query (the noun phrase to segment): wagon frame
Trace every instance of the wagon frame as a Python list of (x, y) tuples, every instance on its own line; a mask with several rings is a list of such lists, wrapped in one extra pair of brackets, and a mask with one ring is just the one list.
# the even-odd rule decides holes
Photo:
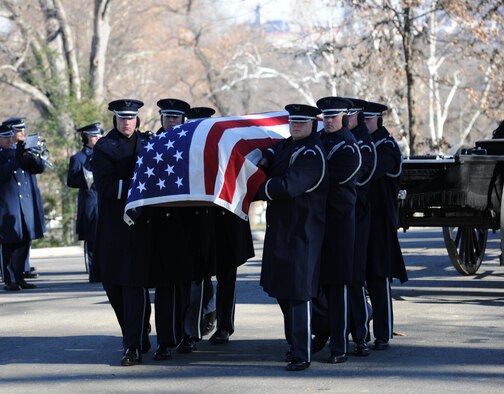
[(494, 154), (498, 152), (504, 152), (504, 140), (490, 140), (475, 143), (477, 147), (452, 156), (433, 155), (404, 157), (403, 170), (400, 180), (399, 207), (399, 227), (405, 231), (411, 227), (442, 227), (445, 245), (452, 264), (459, 273), (466, 275), (476, 274), (484, 258), (489, 230), (495, 231), (500, 230), (501, 246), (500, 264), (503, 265), (502, 250), (504, 229), (504, 210), (500, 210), (503, 191), (504, 155)]

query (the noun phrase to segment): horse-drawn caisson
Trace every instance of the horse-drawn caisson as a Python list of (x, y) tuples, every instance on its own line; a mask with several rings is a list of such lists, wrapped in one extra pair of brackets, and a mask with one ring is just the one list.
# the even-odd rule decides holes
[[(502, 128), (502, 124), (494, 133), (494, 139), (475, 142), (475, 148), (461, 150), (461, 152), (452, 156), (433, 155), (405, 157), (400, 182), (401, 186), (400, 199), (399, 226), (406, 230), (410, 227), (442, 227), (447, 252), (453, 265), (459, 273), (467, 275), (475, 274), (482, 263), (486, 247), (488, 230), (501, 230), (501, 249), (503, 244), (504, 212), (501, 208), (504, 181), (504, 141), (497, 131)], [(501, 254), (501, 265), (504, 265), (503, 258)]]

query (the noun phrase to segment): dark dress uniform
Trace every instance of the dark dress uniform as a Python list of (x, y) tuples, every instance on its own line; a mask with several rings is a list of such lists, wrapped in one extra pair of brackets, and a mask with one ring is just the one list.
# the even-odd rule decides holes
[(94, 150), (88, 146), (84, 146), (81, 150), (71, 157), (67, 177), (67, 186), (79, 189), (76, 226), (76, 232), (78, 235), (78, 239), (84, 241), (84, 254), (86, 267), (86, 271), (89, 272), (92, 265), (94, 252), (94, 245), (96, 234), (98, 199), (95, 185), (92, 183), (89, 187), (86, 181), (84, 173), (84, 167), (87, 171), (91, 171), (90, 160)]
[(207, 278), (216, 275), (217, 271), (216, 264), (216, 239), (214, 217), (212, 212), (214, 208), (201, 206), (202, 207), (191, 207), (183, 208), (185, 217), (183, 224), (188, 237), (189, 246), (185, 250), (185, 263), (193, 267), (193, 274), (192, 281), (188, 283), (184, 286), (185, 304), (185, 310), (183, 311), (184, 329), (184, 339), (179, 346), (178, 350), (183, 353), (190, 352), (197, 349), (194, 343), (202, 339), (201, 323), (204, 307), (204, 296), (205, 288), (204, 283)]
[(216, 267), (217, 287), (216, 296), (217, 330), (210, 339), (211, 342), (218, 343), (222, 343), (227, 342), (228, 337), (233, 334), (234, 330), (235, 300), (236, 302), (236, 285), (237, 267), (245, 263), (247, 260), (255, 255), (251, 231), (249, 222), (242, 219), (236, 215), (223, 208), (214, 207), (213, 209), (215, 227), (216, 257)]
[[(205, 276), (213, 274), (215, 270), (214, 266), (215, 254), (212, 238), (213, 218), (210, 212), (212, 207), (174, 207), (172, 208), (153, 208), (154, 215), (152, 240), (154, 247), (153, 259), (156, 263), (155, 280), (156, 291), (155, 295), (156, 327), (158, 346), (166, 347), (164, 351), (177, 345), (187, 336), (194, 338), (201, 338), (201, 334), (198, 317), (201, 316), (203, 305), (202, 296), (192, 295), (200, 301), (191, 306), (191, 282), (201, 283)], [(192, 325), (192, 319), (187, 318), (188, 314), (196, 315), (196, 322)], [(157, 359), (165, 359), (158, 355)], [(202, 287), (197, 288), (202, 292)]]
[[(156, 208), (153, 234), (154, 250), (154, 259), (157, 264), (155, 304), (156, 316), (156, 327), (158, 347), (154, 355), (155, 360), (164, 360), (170, 357), (171, 353), (169, 349), (177, 345), (180, 352), (192, 352), (195, 348), (195, 341), (201, 339), (201, 327), (200, 323), (203, 307), (203, 288), (202, 283), (205, 277), (215, 272), (215, 254), (213, 236), (213, 218), (210, 207), (170, 207), (168, 208)], [(191, 106), (183, 100), (169, 98), (160, 100), (156, 103), (160, 108), (161, 120), (163, 124), (163, 117), (185, 117)], [(171, 133), (173, 129), (161, 127), (157, 133)]]
[[(266, 215), (267, 223), (264, 245), (260, 284), (268, 295), (276, 298), (284, 315), (284, 324), (286, 339), (290, 346), (290, 355), (294, 361), (299, 359), (305, 369), (311, 360), (311, 300), (317, 293), (321, 250), (325, 223), (325, 207), (327, 195), (327, 187), (326, 158), (319, 135), (314, 130), (308, 137), (295, 141), (291, 137), (276, 144), (272, 147), (273, 158), (267, 173), (269, 179), (258, 189), (257, 198), (268, 202)], [(304, 106), (296, 105), (302, 110)]]
[[(132, 177), (137, 154), (147, 144), (149, 136), (136, 130), (129, 139), (114, 128), (95, 145), (93, 155), (93, 174), (98, 196), (98, 223), (94, 263), (92, 267), (91, 280), (101, 280), (110, 302), (115, 312), (123, 333), (123, 342), (125, 349), (125, 357), (134, 354), (136, 360), (133, 364), (141, 362), (140, 351), (148, 351), (148, 320), (150, 316), (150, 304), (148, 288), (153, 282), (151, 268), (149, 210), (143, 211), (134, 225), (130, 226), (126, 224), (123, 218), (130, 181)], [(109, 104), (109, 108), (117, 114), (116, 108), (135, 109), (136, 100), (118, 100)], [(123, 357), (123, 365), (133, 365)], [(140, 122), (137, 117), (137, 127)]]
[(356, 127), (351, 130), (356, 138), (361, 154), (361, 167), (357, 175), (357, 197), (355, 209), (355, 242), (354, 265), (352, 281), (352, 285), (348, 287), (350, 306), (350, 328), (354, 342), (357, 344), (356, 349), (356, 355), (365, 355), (369, 354), (365, 343), (368, 336), (368, 321), (370, 317), (368, 311), (368, 307), (365, 288), (366, 256), (367, 247), (369, 236), (370, 214), (370, 208), (367, 193), (368, 193), (370, 181), (376, 167), (376, 152), (375, 147), (368, 129), (364, 122), (360, 121)]
[(356, 176), (361, 164), (360, 151), (353, 135), (346, 126), (338, 131), (331, 133), (323, 133), (321, 137), (327, 156), (329, 179), (329, 194), (327, 199), (325, 232), (322, 250), (320, 277), (320, 284), (324, 288), (328, 299), (330, 330), (330, 346), (331, 354), (339, 355), (344, 357), (348, 352), (348, 295), (347, 286), (352, 283), (354, 252), (355, 226)]
[[(408, 280), (397, 234), (398, 220), (398, 192), (399, 188), (398, 177), (401, 172), (402, 155), (396, 142), (385, 127), (381, 127), (371, 135), (376, 148), (377, 158), (377, 164), (371, 182), (368, 194), (371, 212), (369, 240), (367, 251), (367, 262), (366, 281), (373, 309), (373, 333), (378, 343), (387, 344), (393, 333), (393, 320), (391, 290), (390, 286), (392, 278), (397, 278), (403, 283)], [(378, 344), (375, 340), (375, 349)]]
[[(164, 360), (170, 357), (169, 349), (174, 347), (184, 338), (184, 311), (188, 307), (190, 282), (197, 276), (196, 267), (186, 259), (188, 253), (193, 251), (190, 240), (191, 234), (190, 227), (186, 225), (188, 219), (192, 217), (192, 208), (186, 207), (171, 207), (167, 208), (154, 208), (152, 237), (153, 251), (153, 260), (156, 261), (155, 282), (155, 322), (158, 347), (153, 358), (157, 360)], [(169, 133), (162, 126), (156, 133), (156, 135), (164, 132)]]
[[(10, 149), (0, 149), (0, 241), (2, 253), (2, 274), (6, 287), (20, 289), (16, 285), (25, 288), (31, 288), (36, 286), (26, 283), (22, 275), (25, 268), (25, 262), (28, 258), (31, 241), (35, 239), (42, 238), (45, 231), (45, 222), (44, 213), (40, 191), (37, 182), (36, 175), (45, 171), (45, 165), (42, 160), (27, 153), (21, 153), (14, 148)], [(6, 132), (5, 125), (1, 129)]]

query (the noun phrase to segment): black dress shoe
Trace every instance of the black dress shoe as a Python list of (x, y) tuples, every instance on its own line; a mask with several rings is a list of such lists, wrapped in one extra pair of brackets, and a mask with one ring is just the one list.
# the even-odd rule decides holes
[(296, 358), (293, 358), (292, 361), (287, 364), (286, 369), (288, 371), (299, 371), (307, 369), (310, 366), (310, 362), (300, 359)]
[(129, 347), (124, 351), (121, 363), (122, 366), (132, 366), (137, 365), (142, 363), (142, 357), (140, 352), (138, 348), (133, 347)]
[(376, 339), (374, 342), (374, 350), (384, 350), (388, 349), (389, 345), (389, 343), (387, 339)]
[(285, 355), (285, 362), (289, 363), (293, 361), (292, 352), (291, 350), (288, 350)]
[(159, 361), (167, 360), (171, 358), (171, 352), (167, 344), (159, 344), (153, 356), (153, 359)]
[(226, 344), (229, 340), (230, 335), (228, 331), (224, 329), (219, 329), (210, 337), (209, 342), (210, 342), (214, 344)]
[(360, 357), (369, 356), (370, 354), (370, 350), (366, 342), (364, 341), (360, 341), (356, 343), (354, 351), (354, 355)]
[(21, 290), (21, 287), (16, 283), (9, 283), (4, 286), (4, 290), (7, 291), (17, 291)]
[(204, 315), (201, 321), (201, 330), (202, 336), (205, 336), (210, 334), (215, 328), (216, 316), (216, 312), (214, 311)]
[(34, 272), (30, 272), (32, 271), (28, 272), (23, 272), (22, 274), (23, 278), (27, 279), (31, 279), (39, 277), (38, 276), (38, 274)]
[(197, 350), (195, 339), (191, 337), (186, 336), (179, 344), (177, 347), (177, 351), (180, 353), (191, 353)]
[(313, 337), (311, 344), (311, 350), (312, 354), (314, 354), (322, 350), (325, 346), (328, 340), (328, 336), (323, 336), (317, 335)]
[(331, 356), (328, 358), (327, 363), (335, 364), (340, 363), (346, 362), (347, 360), (347, 354), (345, 353), (331, 353)]
[(23, 289), (32, 289), (37, 288), (37, 286), (33, 284), (25, 282), (21, 282), (20, 284), (19, 282), (19, 286)]

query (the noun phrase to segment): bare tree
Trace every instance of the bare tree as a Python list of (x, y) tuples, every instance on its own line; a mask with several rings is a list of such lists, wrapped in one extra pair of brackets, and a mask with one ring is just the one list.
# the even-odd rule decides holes
[[(63, 238), (66, 243), (72, 238), (72, 220), (74, 204), (70, 204), (71, 193), (66, 187), (66, 166), (68, 158), (74, 148), (67, 141), (73, 141), (74, 128), (81, 122), (95, 118), (97, 109), (93, 110), (88, 104), (89, 98), (83, 95), (82, 77), (74, 39), (76, 35), (70, 25), (64, 5), (61, 0), (39, 0), (37, 8), (34, 3), (23, 3), (10, 0), (3, 0), (1, 6), (11, 23), (9, 35), (2, 45), (0, 73), (0, 83), (11, 86), (19, 91), (33, 102), (34, 106), (38, 109), (47, 129), (44, 133), (50, 147), (55, 167), (53, 174), (59, 182), (61, 200), (57, 210), (63, 217)], [(103, 91), (103, 77), (99, 78), (100, 70), (104, 67), (106, 46), (108, 39), (108, 33), (103, 36), (99, 35), (106, 31), (107, 14), (101, 6), (106, 1), (96, 0), (95, 12), (102, 21), (99, 30), (95, 27), (94, 38), (91, 47), (92, 58), (98, 69), (89, 80), (101, 95)], [(93, 95), (99, 101), (99, 96)]]

